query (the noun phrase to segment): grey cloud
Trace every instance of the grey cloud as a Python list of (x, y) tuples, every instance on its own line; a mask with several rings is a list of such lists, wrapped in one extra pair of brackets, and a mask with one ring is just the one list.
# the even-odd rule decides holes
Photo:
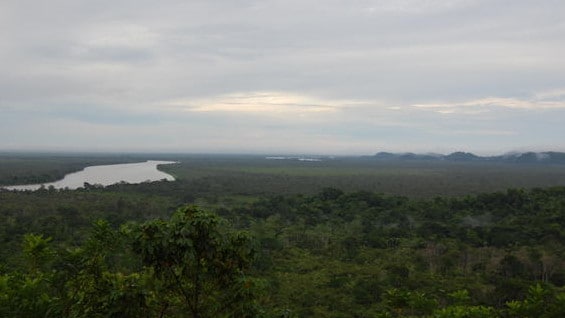
[[(555, 124), (543, 125), (561, 112), (531, 110), (526, 117), (518, 110), (489, 110), (488, 114), (445, 114), (413, 108), (413, 104), (456, 103), (489, 98), (526, 100), (541, 92), (558, 91), (565, 89), (565, 43), (564, 2), (552, 0), (538, 2), (501, 0), (447, 0), (261, 1), (255, 0), (221, 1), (77, 1), (63, 0), (45, 1), (9, 0), (0, 4), (0, 111), (10, 108), (25, 109), (29, 118), (38, 120), (47, 113), (52, 121), (60, 124), (60, 131), (81, 124), (111, 128), (132, 138), (153, 123), (153, 132), (159, 135), (159, 130), (186, 133), (180, 122), (199, 128), (198, 136), (213, 138), (218, 147), (237, 148), (233, 136), (265, 135), (277, 139), (268, 131), (290, 130), (299, 139), (321, 132), (336, 139), (336, 149), (345, 149), (348, 141), (359, 149), (370, 148), (371, 139), (391, 140), (383, 143), (393, 148), (395, 144), (417, 145), (425, 135), (438, 147), (461, 144), (461, 140), (478, 148), (488, 146), (481, 137), (491, 133), (509, 146), (516, 147), (522, 142), (506, 132), (517, 132), (525, 144), (534, 144), (535, 139), (555, 144), (553, 135), (565, 132)], [(290, 96), (299, 95), (328, 101), (359, 100), (365, 103), (344, 107), (334, 114), (318, 114), (317, 122), (311, 114), (300, 119), (293, 115), (274, 117), (267, 114), (236, 114), (225, 112), (202, 114), (176, 112), (164, 106), (170, 100), (215, 100), (219, 97), (275, 91)], [(458, 138), (442, 136), (440, 132), (453, 130), (460, 125)], [(13, 137), (0, 137), (0, 148), (18, 141)], [(538, 100), (561, 101), (563, 95), (552, 94)], [(294, 149), (288, 138), (279, 140), (281, 148)], [(168, 133), (153, 139), (165, 143)], [(124, 130), (118, 127), (122, 119), (128, 128)], [(169, 147), (184, 144), (178, 138)], [(526, 126), (535, 128), (536, 132), (526, 133)], [(96, 137), (82, 136), (96, 144)], [(268, 142), (261, 142), (256, 148), (267, 147)], [(218, 125), (236, 127), (217, 130)], [(321, 145), (327, 146), (322, 137), (317, 138)], [(105, 110), (103, 117), (95, 110)], [(187, 148), (196, 141), (186, 141)], [(21, 140), (23, 146), (32, 142)]]

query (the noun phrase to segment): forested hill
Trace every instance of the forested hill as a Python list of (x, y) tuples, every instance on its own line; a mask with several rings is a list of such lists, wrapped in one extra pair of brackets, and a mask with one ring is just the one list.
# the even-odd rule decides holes
[(0, 192), (0, 316), (13, 317), (215, 317), (219, 316), (258, 317), (565, 317), (565, 187), (545, 189), (515, 190), (457, 198), (412, 199), (363, 191), (349, 192), (328, 188), (314, 195), (297, 195), (266, 197), (245, 203), (229, 205), (209, 205), (207, 209), (184, 207), (182, 200), (160, 194), (125, 192), (96, 188), (74, 191)]
[(400, 161), (435, 161), (458, 162), (478, 162), (501, 163), (543, 164), (565, 164), (565, 153), (559, 152), (534, 152), (512, 153), (496, 156), (480, 156), (467, 152), (455, 152), (447, 155), (439, 154), (426, 154), (404, 153), (398, 153), (380, 152), (372, 156), (363, 158), (387, 161), (397, 160)]

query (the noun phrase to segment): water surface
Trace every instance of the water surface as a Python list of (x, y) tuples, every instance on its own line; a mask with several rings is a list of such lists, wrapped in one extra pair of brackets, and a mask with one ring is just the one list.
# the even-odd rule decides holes
[(166, 164), (172, 164), (177, 162), (169, 161), (145, 161), (147, 162), (108, 165), (90, 166), (80, 171), (68, 174), (61, 180), (49, 183), (9, 186), (4, 187), (10, 190), (37, 190), (43, 186), (48, 187), (52, 186), (57, 189), (65, 189), (63, 188), (74, 189), (84, 187), (84, 183), (95, 184), (106, 186), (121, 182), (134, 183), (140, 183), (148, 181), (156, 181), (165, 179), (169, 181), (173, 181), (174, 177), (161, 171), (157, 170), (157, 165)]

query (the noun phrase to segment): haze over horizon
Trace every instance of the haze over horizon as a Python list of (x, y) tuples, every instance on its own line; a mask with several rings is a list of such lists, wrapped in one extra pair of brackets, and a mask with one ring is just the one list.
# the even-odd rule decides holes
[(496, 155), (514, 151), (565, 151), (565, 58), (565, 2), (556, 0), (526, 1), (446, 0), (270, 1), (247, 0), (229, 1), (86, 1), (56, 0), (51, 1), (7, 0), (0, 4), (0, 151), (69, 151), (237, 153), (373, 154), (380, 151), (428, 153), (471, 152), (482, 155)]

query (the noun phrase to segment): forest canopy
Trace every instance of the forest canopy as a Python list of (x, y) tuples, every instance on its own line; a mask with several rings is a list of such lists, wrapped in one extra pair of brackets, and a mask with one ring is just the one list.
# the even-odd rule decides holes
[(457, 198), (416, 199), (364, 191), (347, 192), (334, 188), (327, 188), (313, 195), (293, 195), (262, 197), (228, 206), (208, 204), (206, 208), (183, 205), (178, 198), (151, 192), (97, 188), (69, 191), (44, 190), (24, 193), (0, 191), (1, 243), (0, 309), (2, 313), (23, 317), (85, 317), (90, 316), (205, 317), (228, 316), (303, 317), (529, 317), (561, 317), (565, 306), (565, 272), (564, 261), (565, 187), (543, 189), (514, 190)]

